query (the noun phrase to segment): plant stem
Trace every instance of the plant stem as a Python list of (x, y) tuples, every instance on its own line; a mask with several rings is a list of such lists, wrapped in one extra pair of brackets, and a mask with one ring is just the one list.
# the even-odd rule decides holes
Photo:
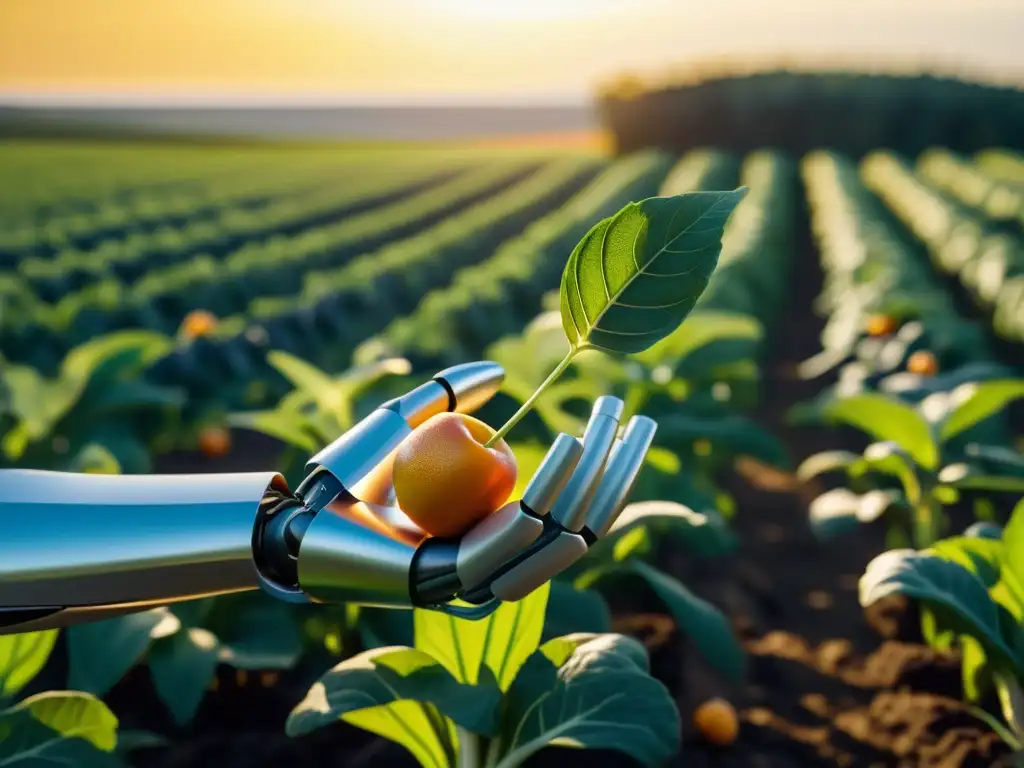
[(1017, 680), (1004, 673), (996, 673), (995, 678), (996, 687), (1003, 715), (1009, 727), (1019, 741), (1024, 741), (1024, 692)]
[(573, 347), (555, 368), (544, 381), (505, 424), (485, 443), (485, 447), (491, 447), (500, 440), (530, 411), (536, 401), (567, 369), (575, 356), (582, 349)]
[(476, 734), (460, 726), (456, 726), (459, 747), (457, 759), (457, 768), (480, 768), (481, 764), (481, 748), (480, 737)]

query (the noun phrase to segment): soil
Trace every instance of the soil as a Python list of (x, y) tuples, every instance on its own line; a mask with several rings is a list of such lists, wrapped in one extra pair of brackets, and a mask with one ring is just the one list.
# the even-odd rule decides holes
[[(790, 475), (745, 463), (728, 483), (739, 504), (734, 524), (741, 542), (737, 552), (723, 559), (695, 561), (676, 555), (663, 564), (695, 592), (727, 611), (750, 656), (745, 683), (732, 687), (716, 677), (662, 615), (618, 614), (617, 627), (645, 638), (652, 650), (652, 670), (676, 696), (683, 719), (684, 745), (672, 764), (694, 768), (813, 768), (817, 766), (927, 768), (988, 768), (1003, 764), (1008, 750), (993, 732), (971, 715), (961, 700), (959, 661), (955, 655), (938, 653), (921, 643), (912, 611), (896, 601), (866, 615), (857, 602), (857, 582), (867, 562), (885, 549), (881, 532), (865, 529), (830, 545), (815, 540), (807, 524), (807, 504), (815, 489), (800, 488)], [(137, 752), (137, 764), (149, 768), (180, 768), (186, 766), (314, 766), (415, 765), (403, 749), (341, 723), (299, 740), (283, 736), (283, 719), (306, 689), (297, 677), (266, 688), (254, 679), (240, 681), (226, 668), (188, 732), (178, 732), (169, 748)], [(796, 270), (790, 314), (774, 335), (778, 342), (758, 418), (783, 438), (796, 462), (820, 449), (856, 446), (856, 437), (820, 429), (786, 427), (783, 416), (790, 405), (820, 390), (820, 382), (798, 382), (792, 365), (817, 352), (820, 327), (808, 322), (808, 310), (821, 278), (812, 270)], [(702, 743), (689, 722), (693, 711), (703, 700), (717, 696), (728, 698), (738, 709), (742, 725), (736, 743), (717, 749)], [(215, 463), (196, 456), (167, 456), (160, 471), (186, 472), (270, 468), (270, 444), (247, 441), (230, 457)], [(140, 711), (140, 704), (154, 707), (145, 670), (138, 670), (116, 688), (110, 702), (127, 726), (153, 728), (165, 715)], [(618, 754), (551, 748), (533, 759), (531, 766), (623, 766), (635, 764)], [(639, 597), (621, 608), (634, 612), (650, 610)]]

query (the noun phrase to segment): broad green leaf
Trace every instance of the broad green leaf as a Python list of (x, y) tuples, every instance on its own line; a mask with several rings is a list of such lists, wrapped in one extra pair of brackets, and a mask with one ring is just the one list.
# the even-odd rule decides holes
[(980, 642), (989, 656), (1012, 668), (1017, 668), (1019, 663), (1013, 648), (1007, 646), (1001, 631), (1000, 606), (990, 598), (984, 582), (962, 565), (938, 555), (906, 549), (887, 551), (871, 561), (860, 581), (859, 596), (861, 605), (867, 607), (888, 596), (898, 594), (923, 602), (932, 610), (940, 627), (960, 635), (969, 635)]
[(161, 333), (144, 330), (126, 330), (104, 335), (90, 340), (70, 351), (62, 361), (61, 370), (61, 378), (84, 380), (89, 378), (110, 359), (128, 353), (132, 353), (137, 366), (143, 366), (164, 356), (172, 350), (174, 345), (173, 340)]
[(290, 605), (273, 599), (260, 591), (220, 597), (216, 609), (212, 611), (204, 626), (219, 638), (220, 662), (242, 669), (290, 669), (296, 664), (303, 650), (301, 635)]
[(1004, 492), (1015, 492), (1024, 493), (1024, 477), (992, 475), (987, 475), (964, 463), (949, 464), (941, 470), (938, 476), (940, 482), (961, 490), (974, 490)]
[(636, 359), (652, 367), (660, 365), (672, 365), (697, 349), (714, 342), (729, 339), (740, 339), (757, 340), (763, 337), (763, 330), (758, 320), (751, 316), (738, 313), (710, 310), (695, 310), (677, 329), (648, 349), (637, 354)]
[(345, 398), (353, 400), (359, 396), (378, 381), (388, 376), (404, 376), (412, 373), (412, 367), (409, 360), (399, 357), (390, 357), (360, 366), (351, 368), (335, 379), (335, 386), (339, 388)]
[(938, 461), (938, 449), (932, 437), (928, 423), (914, 408), (894, 398), (874, 393), (861, 393), (834, 401), (825, 408), (825, 417), (854, 427), (870, 435), (879, 441), (893, 441), (913, 457), (919, 465), (928, 470), (936, 469)]
[(278, 439), (287, 444), (292, 445), (310, 454), (316, 453), (323, 446), (303, 429), (302, 419), (297, 418), (298, 414), (292, 414), (285, 411), (270, 410), (256, 412), (231, 414), (227, 418), (227, 423), (231, 426), (259, 432)]
[(0, 698), (12, 696), (18, 692), (40, 672), (48, 660), (52, 651), (58, 635), (58, 630), (39, 631), (0, 636)]
[(79, 624), (68, 628), (66, 633), (69, 657), (69, 684), (71, 688), (103, 696), (141, 659), (154, 640), (171, 635), (179, 630), (181, 625), (177, 617), (164, 607), (107, 620)]
[(287, 352), (280, 350), (267, 352), (267, 361), (297, 389), (307, 392), (315, 401), (320, 408), (333, 412), (337, 407), (341, 396), (338, 387), (329, 375), (307, 362)]
[(971, 538), (983, 538), (997, 540), (1001, 540), (1003, 531), (1001, 527), (993, 523), (989, 522), (980, 521), (972, 524), (964, 530), (963, 536)]
[(441, 715), (435, 705), (403, 700), (387, 705), (356, 710), (346, 715), (343, 719), (352, 725), (395, 742), (406, 748), (420, 764), (428, 768), (446, 768), (455, 765), (458, 752), (458, 736), (455, 725), (451, 720)]
[[(323, 675), (290, 714), (286, 724), (286, 732), (291, 736), (298, 736), (328, 725), (340, 719), (387, 737), (401, 744), (414, 753), (430, 754), (429, 741), (445, 734), (448, 728), (438, 729), (442, 716), (480, 734), (494, 733), (500, 694), (495, 688), (475, 687), (455, 680), (439, 662), (428, 654), (411, 648), (385, 647), (364, 652), (342, 662)], [(391, 726), (381, 726), (389, 717), (393, 722)], [(386, 733), (377, 729), (387, 727)]]
[(861, 459), (860, 455), (852, 452), (840, 450), (833, 450), (814, 454), (806, 458), (797, 468), (795, 474), (800, 481), (806, 482), (819, 475), (832, 471), (846, 468)]
[(501, 690), (506, 690), (519, 668), (539, 645), (550, 587), (548, 582), (517, 602), (504, 603), (487, 618), (474, 621), (456, 618), (437, 611), (414, 610), (415, 647), (437, 659), (458, 681), (472, 684), (483, 683), (487, 679), (481, 675), (483, 668), (489, 669)]
[(949, 414), (940, 428), (940, 440), (947, 441), (1004, 408), (1010, 402), (1024, 396), (1024, 380), (994, 380), (980, 383), (968, 383), (959, 387), (953, 394), (959, 404)]
[(701, 655), (717, 670), (731, 680), (738, 681), (742, 679), (745, 667), (745, 655), (727, 617), (715, 606), (690, 592), (680, 581), (644, 562), (633, 560), (628, 565), (629, 570), (644, 579), (651, 588), (669, 609), (680, 630), (688, 636)]
[(568, 258), (560, 288), (560, 308), (563, 327), (572, 349), (595, 348), (614, 353), (639, 353), (672, 333), (690, 313), (717, 266), (723, 233), (730, 215), (748, 191), (744, 188), (726, 192), (695, 192), (669, 197), (656, 197), (629, 204), (617, 214), (598, 223), (583, 238)]
[(117, 743), (117, 718), (102, 701), (88, 693), (72, 691), (48, 691), (28, 698), (6, 710), (0, 711), (0, 766), (72, 766), (84, 768), (120, 768), (123, 764), (113, 753)]
[(496, 768), (510, 768), (521, 765), (535, 753), (547, 746), (617, 750), (646, 765), (659, 765), (677, 753), (681, 745), (681, 730), (678, 710), (666, 687), (648, 674), (645, 650), (636, 640), (619, 635), (605, 634), (592, 637), (560, 638), (550, 641), (529, 659), (509, 692), (502, 728), (502, 745), (506, 751)]
[(1000, 601), (1014, 612), (1016, 616), (1024, 622), (1024, 499), (1017, 503), (1003, 532), (1003, 568), (1001, 585), (1011, 593), (1015, 606), (1010, 606), (1007, 600)]
[(203, 699), (217, 668), (220, 651), (218, 640), (212, 633), (198, 627), (190, 627), (154, 643), (150, 651), (148, 664), (157, 694), (167, 707), (177, 724), (184, 725), (190, 722)]
[(45, 379), (32, 369), (25, 366), (10, 366), (4, 373), (4, 379), (10, 395), (10, 407), (15, 417), (21, 420), (21, 426), (29, 440), (37, 440), (47, 435), (54, 424), (68, 412), (80, 396), (84, 388), (84, 381), (65, 379), (51, 380)]
[(913, 457), (895, 441), (874, 442), (865, 449), (861, 460), (850, 467), (850, 477), (859, 478), (869, 471), (883, 473), (896, 478), (901, 482), (908, 501), (913, 506), (921, 500), (922, 489)]
[(891, 490), (877, 490), (862, 494), (858, 494), (845, 488), (837, 488), (820, 495), (811, 502), (809, 509), (809, 523), (815, 535), (822, 540), (828, 540), (864, 524), (872, 523), (893, 508), (899, 506), (903, 497), (899, 491)]
[(1003, 547), (1000, 541), (986, 538), (965, 536), (945, 539), (933, 545), (928, 551), (960, 565), (969, 571), (982, 582), (986, 589), (991, 589), (1000, 579), (1002, 553)]
[(579, 588), (556, 578), (551, 583), (542, 637), (543, 642), (571, 632), (589, 632), (598, 633), (610, 631), (612, 619), (610, 609), (602, 596), (597, 591)]
[(622, 539), (641, 527), (646, 528), (653, 532), (657, 541), (669, 539), (682, 545), (686, 552), (703, 556), (714, 556), (730, 551), (735, 543), (735, 537), (719, 515), (696, 512), (686, 505), (671, 501), (643, 501), (629, 504), (622, 511), (608, 533), (593, 546), (586, 561), (590, 564), (604, 560), (612, 553)]

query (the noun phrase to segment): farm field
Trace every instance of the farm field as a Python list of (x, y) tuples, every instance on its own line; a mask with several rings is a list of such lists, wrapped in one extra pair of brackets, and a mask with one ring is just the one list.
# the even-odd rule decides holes
[[(567, 257), (597, 222), (646, 197), (748, 188), (726, 226), (717, 268), (690, 316), (659, 351), (627, 358), (580, 356), (563, 391), (549, 391), (508, 437), (526, 477), (556, 433), (582, 429), (592, 399), (610, 392), (659, 422), (654, 451), (631, 497), (639, 517), (613, 543), (552, 584), (544, 640), (575, 632), (616, 632), (639, 638), (678, 710), (683, 731), (666, 764), (682, 766), (915, 766), (939, 768), (1010, 766), (1011, 746), (972, 707), (1004, 719), (998, 696), (971, 676), (998, 658), (1024, 682), (1024, 645), (981, 638), (963, 654), (935, 626), (976, 597), (920, 570), (910, 587), (875, 558), (890, 550), (925, 550), (953, 536), (976, 571), (1006, 526), (1003, 547), (1020, 546), (1024, 506), (1007, 526), (1024, 486), (1024, 153), (997, 147), (961, 153), (936, 145), (915, 156), (880, 147), (868, 152), (639, 148), (613, 156), (587, 142), (496, 142), (466, 147), (8, 141), (0, 149), (0, 466), (103, 472), (172, 473), (281, 470), (294, 482), (305, 459), (379, 404), (459, 362), (494, 359), (509, 373), (505, 388), (479, 415), (496, 426), (509, 417), (565, 354), (557, 291)], [(415, 764), (410, 749), (344, 721), (287, 736), (286, 721), (324, 671), (365, 649), (412, 644), (412, 618), (378, 609), (294, 608), (258, 596), (212, 598), (146, 614), (152, 619), (0, 639), (0, 694), (17, 699), (50, 690), (81, 690), (101, 698), (117, 718), (125, 763), (143, 767)], [(714, 696), (728, 699), (740, 713), (740, 734), (730, 746), (712, 746), (691, 723), (695, 708)], [(526, 765), (634, 765), (622, 752), (555, 748), (532, 755)], [(326, 374), (343, 394), (328, 408), (313, 392)], [(961, 605), (915, 601), (930, 589)], [(975, 638), (969, 619), (955, 633)], [(644, 518), (641, 504), (662, 502)]]

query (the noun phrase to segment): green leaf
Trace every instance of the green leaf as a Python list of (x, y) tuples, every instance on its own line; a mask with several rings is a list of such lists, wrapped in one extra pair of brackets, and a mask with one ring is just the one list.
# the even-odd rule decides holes
[(716, 268), (727, 221), (748, 190), (744, 188), (726, 192), (697, 192), (668, 197), (655, 197), (627, 205), (619, 213), (596, 224), (571, 253), (562, 276), (559, 300), (563, 327), (572, 349), (595, 348), (614, 353), (642, 352), (674, 331), (692, 310)]
[(96, 443), (89, 443), (78, 452), (69, 467), (69, 471), (80, 473), (105, 474), (121, 474), (121, 466), (115, 456), (105, 447)]
[(900, 506), (903, 496), (898, 490), (877, 490), (862, 494), (858, 494), (845, 488), (837, 488), (820, 495), (811, 502), (809, 509), (809, 523), (815, 535), (822, 540), (828, 540), (864, 524), (872, 523), (894, 507)]
[(154, 640), (168, 636), (178, 631), (181, 625), (177, 617), (164, 607), (112, 619), (75, 625), (66, 630), (69, 658), (69, 684), (71, 688), (103, 696), (141, 659)]
[(149, 668), (157, 694), (167, 707), (177, 724), (184, 725), (190, 722), (203, 699), (217, 668), (220, 651), (218, 640), (212, 633), (198, 627), (190, 627), (154, 643), (149, 654)]
[(130, 355), (134, 363), (133, 368), (138, 369), (168, 354), (174, 347), (174, 341), (161, 333), (144, 330), (127, 330), (108, 334), (92, 339), (73, 349), (65, 356), (61, 366), (61, 378), (84, 381), (93, 376), (99, 368), (115, 357)]
[(290, 605), (271, 598), (262, 592), (251, 592), (221, 597), (204, 626), (217, 636), (220, 647), (220, 662), (237, 668), (254, 670), (291, 669), (298, 661), (303, 650), (301, 634)]
[(633, 573), (643, 578), (669, 609), (680, 630), (689, 637), (700, 654), (718, 671), (732, 681), (739, 681), (743, 678), (745, 667), (745, 655), (727, 617), (715, 606), (690, 592), (681, 582), (645, 562), (633, 560), (626, 566)]
[(13, 696), (34, 678), (44, 667), (50, 656), (58, 635), (58, 630), (41, 631), (4, 635), (0, 636), (0, 698)]
[(35, 766), (72, 766), (84, 768), (119, 768), (123, 765), (113, 752), (116, 746), (118, 720), (102, 701), (88, 693), (69, 691), (48, 691), (28, 698), (7, 710), (0, 711), (0, 765)]
[(967, 464), (959, 463), (948, 465), (941, 470), (937, 479), (942, 483), (961, 490), (974, 490), (1004, 492), (1015, 492), (1024, 493), (1024, 477), (987, 475)]
[(227, 422), (230, 426), (260, 432), (294, 446), (309, 454), (313, 454), (324, 447), (305, 430), (301, 415), (279, 410), (267, 410), (255, 412), (230, 414), (227, 418)]
[(894, 398), (875, 393), (861, 393), (834, 401), (825, 408), (825, 417), (854, 427), (870, 435), (879, 441), (893, 441), (913, 457), (918, 464), (928, 470), (936, 469), (938, 462), (938, 449), (932, 437), (928, 423), (920, 413), (910, 406)]
[(481, 674), (484, 669), (489, 669), (500, 690), (507, 690), (518, 670), (539, 645), (550, 587), (549, 581), (521, 600), (502, 604), (497, 610), (485, 619), (474, 621), (456, 618), (437, 611), (414, 610), (415, 646), (439, 661), (458, 681), (472, 684), (483, 683), (488, 679)]
[(472, 686), (456, 681), (438, 661), (422, 651), (410, 648), (388, 647), (364, 652), (342, 662), (322, 676), (290, 714), (286, 723), (286, 732), (291, 736), (299, 736), (341, 720), (386, 737), (405, 747), (425, 765), (447, 766), (453, 749), (454, 721), (479, 734), (493, 733), (497, 725), (496, 717), (500, 695), (497, 690)]
[(1024, 381), (1016, 380), (992, 380), (979, 383), (970, 383), (959, 386), (951, 395), (959, 404), (948, 415), (940, 428), (940, 440), (947, 441), (999, 411), (1012, 401), (1024, 396)]
[(267, 352), (267, 361), (297, 389), (309, 394), (320, 408), (332, 412), (336, 410), (340, 399), (340, 394), (331, 377), (311, 364), (291, 354), (281, 350)]
[(683, 504), (671, 501), (645, 501), (631, 503), (624, 508), (607, 534), (591, 547), (590, 553), (584, 562), (588, 567), (596, 563), (622, 560), (614, 554), (624, 554), (619, 543), (639, 528), (646, 528), (655, 534), (654, 538), (659, 541), (669, 539), (681, 545), (686, 552), (702, 556), (714, 556), (730, 551), (735, 544), (735, 537), (719, 515), (697, 512)]
[(1002, 634), (1001, 606), (991, 599), (983, 581), (961, 564), (935, 554), (907, 549), (887, 551), (871, 561), (860, 581), (859, 596), (861, 605), (867, 607), (888, 596), (898, 594), (923, 602), (932, 610), (938, 624), (943, 630), (973, 637), (982, 644), (987, 654), (1014, 670), (1020, 666), (1014, 650), (1007, 645)]
[(738, 313), (713, 310), (695, 310), (677, 329), (651, 347), (637, 354), (636, 359), (652, 368), (661, 365), (675, 366), (679, 361), (697, 349), (718, 341), (739, 339), (758, 340), (763, 337), (763, 330), (758, 320), (751, 316)]
[(861, 459), (860, 455), (852, 452), (840, 450), (833, 450), (814, 454), (806, 458), (797, 468), (795, 473), (798, 480), (806, 482), (824, 473), (846, 468)]
[(579, 589), (561, 580), (555, 579), (551, 583), (542, 637), (544, 642), (553, 638), (573, 632), (589, 632), (598, 633), (610, 631), (612, 619), (610, 610), (604, 598), (597, 591), (586, 589)]
[(521, 765), (532, 755), (547, 746), (617, 750), (646, 765), (659, 765), (679, 752), (681, 744), (681, 730), (678, 710), (666, 687), (648, 674), (646, 653), (642, 645), (631, 638), (613, 634), (558, 638), (547, 643), (529, 659), (509, 692), (502, 728), (502, 745), (506, 751), (496, 768), (510, 768)]

